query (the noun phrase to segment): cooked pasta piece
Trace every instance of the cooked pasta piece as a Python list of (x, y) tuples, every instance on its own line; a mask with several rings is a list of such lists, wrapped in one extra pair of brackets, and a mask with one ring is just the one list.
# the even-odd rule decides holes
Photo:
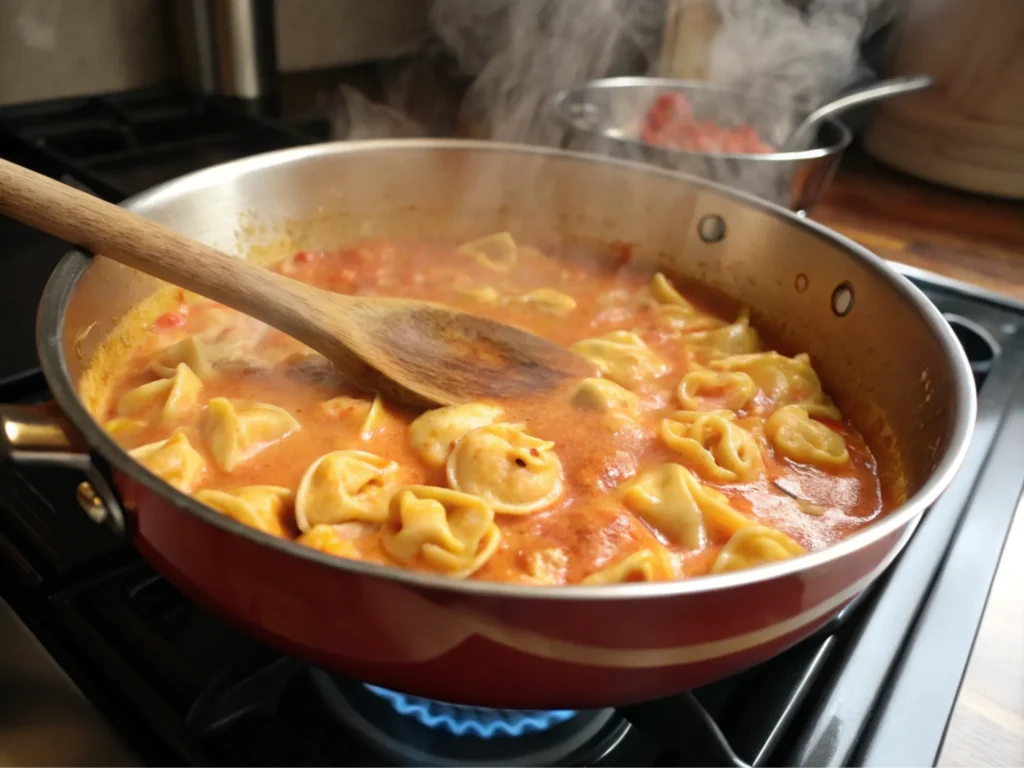
[(492, 424), (503, 416), (504, 410), (499, 406), (482, 403), (469, 403), (464, 405), (448, 406), (428, 411), (419, 416), (410, 424), (408, 432), (411, 445), (425, 463), (433, 467), (444, 466), (456, 444), (467, 434), (475, 429)]
[(700, 484), (686, 468), (678, 464), (666, 463), (648, 470), (622, 487), (621, 496), (624, 506), (665, 537), (670, 543), (692, 550), (702, 547), (709, 532), (717, 536), (730, 535), (736, 530), (752, 523), (750, 519), (733, 509), (724, 495)]
[(295, 516), (298, 529), (305, 532), (319, 524), (335, 524), (351, 521), (382, 522), (386, 519), (388, 501), (397, 484), (399, 467), (397, 463), (368, 452), (356, 450), (342, 450), (326, 454), (315, 461), (307, 470), (300, 481), (296, 495)]
[(231, 472), (266, 448), (299, 430), (301, 426), (293, 416), (280, 407), (266, 403), (250, 403), (243, 401), (235, 401), (222, 397), (209, 400), (203, 428), (204, 436), (211, 455), (219, 467), (225, 471)]
[(545, 287), (528, 292), (520, 297), (520, 301), (543, 312), (558, 316), (564, 316), (572, 312), (577, 306), (575, 299), (567, 294), (552, 288)]
[(720, 552), (711, 568), (712, 574), (745, 569), (772, 562), (786, 559), (806, 552), (804, 548), (787, 535), (770, 527), (759, 525), (751, 525), (735, 532)]
[(790, 404), (802, 406), (815, 416), (822, 416), (835, 419), (839, 418), (839, 413), (832, 401), (824, 394), (821, 383), (806, 354), (799, 354), (791, 358), (770, 350), (770, 352), (732, 356), (710, 361), (708, 366), (717, 371), (740, 372), (747, 374), (770, 402), (770, 410)]
[(734, 323), (710, 330), (699, 331), (686, 335), (686, 342), (707, 347), (722, 355), (734, 355), (752, 353), (757, 351), (761, 345), (759, 334), (749, 323), (749, 312), (745, 308)]
[(277, 486), (247, 486), (231, 491), (224, 491), (213, 489), (202, 490), (195, 494), (196, 499), (238, 522), (274, 536), (284, 538), (289, 536), (292, 526), (287, 523), (286, 516), (290, 514), (293, 494), (290, 489)]
[(717, 371), (700, 368), (687, 373), (680, 382), (676, 392), (680, 404), (687, 410), (719, 410), (738, 411), (745, 408), (757, 392), (757, 387), (753, 379), (746, 373)]
[(382, 544), (390, 556), (403, 565), (418, 565), (458, 578), (470, 576), (488, 561), (499, 545), (502, 533), (494, 521), (494, 512), (482, 499), (466, 493), (430, 486), (415, 485), (402, 488), (390, 500), (388, 521), (382, 532)]
[(483, 304), (498, 306), (506, 303), (506, 299), (492, 286), (482, 286), (478, 287), (460, 288), (458, 292), (465, 297)]
[(208, 346), (197, 337), (193, 335), (166, 347), (159, 351), (150, 363), (149, 369), (161, 377), (170, 377), (174, 375), (177, 368), (181, 363), (185, 363), (204, 381), (209, 380), (214, 374), (214, 370), (210, 361)]
[(600, 413), (606, 424), (613, 429), (617, 429), (627, 423), (635, 422), (641, 418), (641, 408), (639, 398), (633, 393), (609, 380), (600, 378), (587, 378), (575, 387), (571, 395), (572, 403), (582, 409)]
[(826, 470), (844, 467), (849, 463), (850, 457), (843, 437), (824, 424), (811, 418), (806, 408), (798, 405), (789, 405), (779, 409), (769, 417), (765, 423), (765, 433), (778, 453), (795, 462), (813, 465)]
[(517, 263), (518, 247), (511, 235), (507, 232), (501, 232), (465, 243), (456, 249), (458, 253), (471, 256), (480, 264), (496, 272), (507, 272)]
[(167, 483), (183, 492), (191, 492), (198, 484), (206, 472), (206, 462), (202, 455), (193, 448), (184, 433), (179, 432), (164, 440), (147, 444), (130, 451), (130, 455)]
[(338, 526), (324, 524), (320, 524), (301, 534), (295, 541), (301, 544), (333, 556), (351, 559), (359, 559), (358, 549), (351, 538), (341, 536), (338, 531)]
[(681, 454), (689, 465), (706, 479), (717, 482), (750, 482), (759, 477), (764, 468), (760, 450), (752, 435), (734, 422), (735, 415), (728, 411), (719, 412), (680, 411), (661, 421), (661, 435), (666, 445)]
[(580, 583), (584, 585), (602, 585), (632, 582), (645, 582), (670, 579), (675, 577), (674, 570), (664, 550), (657, 552), (651, 549), (642, 549), (611, 565), (605, 567), (583, 578)]
[(679, 306), (694, 310), (693, 306), (677, 291), (664, 274), (659, 272), (655, 274), (648, 285), (648, 289), (651, 295), (657, 303)]
[(564, 490), (563, 468), (554, 448), (554, 442), (541, 440), (526, 433), (522, 425), (500, 423), (478, 428), (465, 435), (457, 444), (447, 461), (447, 476), (449, 484), (453, 489), (478, 496), (497, 512), (507, 514), (525, 514), (549, 507), (560, 498)]
[(117, 409), (119, 415), (123, 417), (143, 416), (158, 411), (160, 420), (163, 424), (170, 424), (187, 416), (198, 407), (199, 396), (203, 388), (203, 383), (187, 364), (179, 363), (172, 378), (161, 379), (142, 385), (126, 393), (119, 399)]
[(689, 305), (671, 304), (657, 304), (654, 309), (660, 325), (673, 332), (677, 339), (688, 334), (701, 331), (708, 331), (723, 327), (723, 323), (715, 318), (699, 311)]
[(570, 349), (585, 358), (596, 366), (604, 376), (626, 388), (633, 389), (646, 381), (657, 378), (665, 374), (669, 368), (668, 364), (635, 333), (627, 331), (614, 331), (600, 337), (579, 341), (571, 345)]
[(146, 422), (137, 419), (117, 417), (109, 421), (104, 425), (104, 429), (111, 435), (116, 438), (122, 438), (138, 432), (146, 426)]

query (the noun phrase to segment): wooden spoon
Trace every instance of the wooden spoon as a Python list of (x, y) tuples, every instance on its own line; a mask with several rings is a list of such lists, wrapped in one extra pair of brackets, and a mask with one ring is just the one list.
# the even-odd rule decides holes
[(429, 302), (404, 299), (348, 296), (319, 289), (235, 258), (135, 214), (12, 163), (0, 159), (0, 212), (31, 226), (236, 309), (282, 331), (326, 356), (354, 384), (419, 407), (521, 397), (551, 389), (569, 380), (589, 376), (593, 371), (586, 361), (560, 346), (518, 329)]

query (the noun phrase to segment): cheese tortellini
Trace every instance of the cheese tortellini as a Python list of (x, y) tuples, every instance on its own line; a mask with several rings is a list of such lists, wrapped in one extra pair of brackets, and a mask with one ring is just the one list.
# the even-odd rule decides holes
[(790, 405), (779, 409), (765, 422), (765, 432), (777, 452), (795, 462), (813, 465), (825, 470), (840, 468), (849, 463), (849, 454), (843, 437), (824, 424), (811, 418), (806, 408), (796, 405)]
[(444, 466), (456, 444), (467, 434), (476, 429), (492, 424), (500, 418), (504, 412), (500, 406), (482, 403), (469, 403), (464, 405), (448, 406), (428, 411), (422, 414), (411, 423), (408, 431), (410, 443), (424, 462), (433, 467)]
[(730, 412), (713, 412), (681, 411), (661, 421), (661, 437), (668, 446), (681, 454), (696, 471), (708, 480), (727, 483), (736, 482), (751, 482), (759, 476), (764, 466), (759, 448), (753, 436), (734, 422), (734, 415)]
[(699, 483), (687, 469), (679, 464), (667, 463), (648, 470), (624, 486), (620, 494), (624, 506), (662, 534), (669, 542), (691, 550), (700, 548), (705, 542), (708, 529), (719, 535), (728, 535), (753, 522), (733, 508), (724, 495)]
[(356, 450), (344, 450), (326, 454), (318, 459), (309, 467), (299, 483), (295, 505), (296, 523), (301, 531), (308, 531), (319, 524), (335, 524), (351, 521), (382, 522), (386, 519), (389, 499), (397, 484), (399, 467), (397, 463), (368, 452)]
[(284, 538), (292, 527), (286, 524), (286, 516), (290, 510), (293, 495), (291, 489), (275, 486), (246, 486), (230, 492), (212, 489), (203, 490), (194, 495), (196, 499), (239, 522), (271, 535)]
[(558, 316), (564, 316), (572, 312), (577, 306), (575, 299), (567, 294), (552, 288), (544, 287), (528, 292), (520, 297), (520, 301), (543, 312)]
[(773, 351), (754, 354), (737, 355), (710, 361), (709, 368), (719, 371), (746, 374), (775, 407), (791, 404), (803, 406), (811, 415), (839, 419), (839, 413), (831, 400), (824, 394), (820, 380), (811, 365), (808, 355), (800, 354), (790, 358)]
[(688, 410), (704, 410), (723, 409), (733, 411), (738, 411), (746, 407), (757, 393), (757, 387), (753, 379), (746, 373), (738, 372), (715, 371), (701, 368), (687, 373), (683, 378), (677, 388), (677, 397), (681, 405)]
[(663, 580), (674, 578), (675, 573), (665, 550), (642, 549), (611, 565), (605, 567), (583, 578), (580, 583), (584, 585), (601, 585), (632, 582)]
[(614, 331), (600, 337), (576, 342), (569, 348), (596, 366), (603, 376), (628, 389), (633, 389), (648, 380), (657, 378), (665, 374), (669, 368), (668, 364), (635, 333), (627, 331)]
[(161, 421), (166, 424), (182, 419), (196, 409), (203, 386), (203, 382), (186, 363), (179, 363), (176, 368), (172, 377), (158, 380), (144, 384), (126, 393), (119, 399), (117, 407), (118, 414), (123, 417), (142, 416), (153, 410), (159, 411)]
[(519, 248), (509, 232), (501, 232), (468, 242), (456, 249), (458, 253), (471, 256), (478, 263), (496, 272), (507, 272), (516, 265)]
[(393, 420), (378, 393), (372, 401), (346, 396), (335, 397), (322, 403), (320, 407), (324, 414), (331, 418), (352, 426), (359, 439), (365, 441), (384, 430), (389, 422)]
[(419, 485), (403, 487), (390, 500), (388, 521), (384, 528), (381, 541), (385, 549), (397, 562), (408, 565), (419, 562), (431, 569), (458, 578), (470, 576), (487, 562), (497, 549), (501, 539), (501, 531), (494, 522), (494, 511), (480, 497), (443, 488)]
[(805, 549), (791, 538), (778, 530), (763, 525), (751, 525), (735, 532), (720, 552), (711, 569), (712, 574), (745, 569), (788, 558), (805, 553)]
[(191, 492), (198, 484), (206, 472), (206, 462), (202, 455), (192, 447), (185, 434), (179, 431), (166, 440), (147, 444), (130, 451), (130, 455), (167, 483), (183, 492)]
[(203, 429), (207, 445), (214, 460), (221, 469), (230, 473), (264, 449), (300, 429), (300, 424), (293, 416), (280, 407), (265, 403), (250, 403), (218, 397), (209, 401)]
[(736, 355), (756, 352), (761, 346), (760, 337), (756, 330), (750, 324), (748, 311), (744, 309), (737, 320), (731, 324), (709, 330), (697, 331), (686, 336), (687, 343), (698, 344), (709, 348), (722, 355)]
[(478, 496), (497, 512), (507, 514), (525, 514), (549, 507), (561, 497), (564, 490), (563, 467), (554, 450), (554, 443), (536, 438), (526, 433), (521, 425), (500, 423), (478, 428), (465, 435), (457, 444), (447, 461), (447, 476), (449, 484), (453, 489)]
[(607, 379), (590, 377), (584, 380), (574, 388), (571, 394), (571, 401), (576, 407), (600, 414), (605, 424), (612, 429), (618, 429), (626, 423), (639, 421), (641, 414), (641, 406), (638, 396)]

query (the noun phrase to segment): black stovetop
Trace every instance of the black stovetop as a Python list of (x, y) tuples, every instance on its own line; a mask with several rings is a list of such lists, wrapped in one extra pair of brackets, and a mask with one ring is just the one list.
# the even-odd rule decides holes
[[(68, 673), (146, 761), (155, 764), (276, 764), (359, 765), (421, 764), (708, 765), (925, 765), (935, 761), (1024, 480), (1018, 445), (1024, 434), (1024, 308), (917, 271), (909, 275), (947, 315), (972, 360), (979, 394), (978, 423), (963, 470), (919, 525), (909, 545), (887, 574), (825, 629), (772, 661), (688, 694), (620, 711), (556, 712), (500, 712), (452, 707), (340, 680), (264, 647), (190, 603), (108, 530), (90, 523), (75, 503), (76, 472), (0, 464), (0, 594), (11, 603)], [(0, 155), (116, 202), (153, 184), (212, 163), (328, 137), (326, 121), (270, 119), (226, 102), (160, 92), (52, 103), (0, 111)], [(6, 278), (0, 286), (0, 399), (10, 402), (47, 399), (32, 341), (35, 310), (45, 279), (68, 246), (0, 217), (0, 259)]]

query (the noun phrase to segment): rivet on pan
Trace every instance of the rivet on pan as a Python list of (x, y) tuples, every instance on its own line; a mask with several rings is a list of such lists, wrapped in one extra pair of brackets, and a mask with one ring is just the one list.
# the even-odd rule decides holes
[(700, 237), (704, 242), (710, 244), (719, 242), (724, 239), (726, 232), (726, 226), (723, 218), (716, 214), (708, 214), (699, 219), (697, 230)]
[(805, 273), (799, 273), (796, 277), (794, 283), (795, 290), (799, 293), (804, 293), (807, 289), (809, 285), (809, 279)]
[(854, 303), (854, 292), (852, 286), (847, 282), (842, 282), (833, 291), (831, 299), (831, 306), (835, 315), (839, 317), (843, 317), (851, 311)]
[(76, 497), (80, 507), (89, 517), (94, 523), (103, 523), (107, 516), (107, 511), (103, 501), (88, 482), (83, 482), (78, 485), (77, 490)]

